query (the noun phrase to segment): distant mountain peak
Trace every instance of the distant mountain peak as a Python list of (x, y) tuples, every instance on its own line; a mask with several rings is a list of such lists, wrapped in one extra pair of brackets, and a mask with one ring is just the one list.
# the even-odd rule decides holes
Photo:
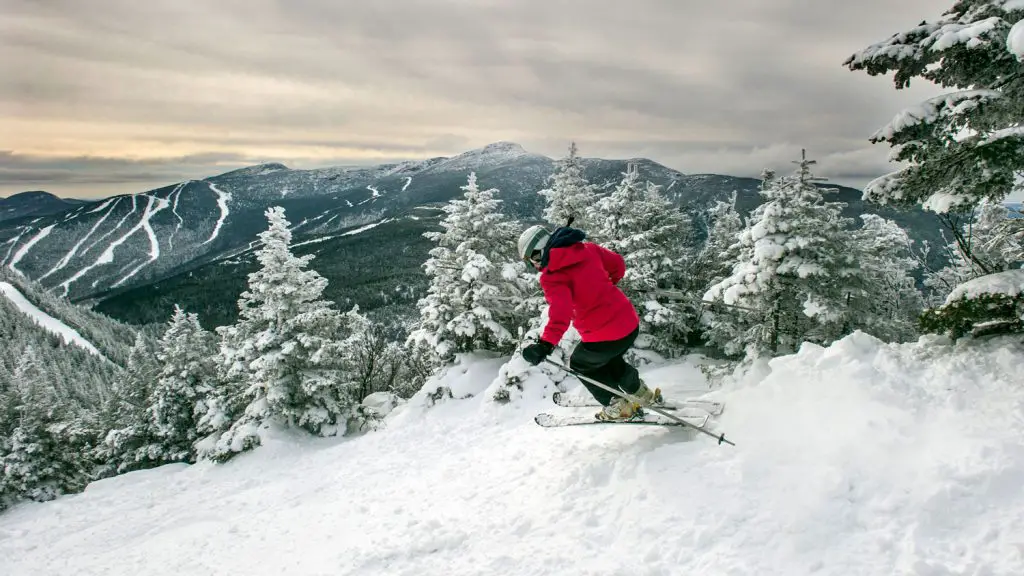
[(287, 166), (281, 163), (271, 162), (245, 167), (220, 174), (215, 178), (228, 178), (247, 177), (260, 176), (279, 171), (290, 170)]
[(522, 146), (517, 143), (506, 141), (499, 141), (487, 145), (478, 151), (482, 154), (513, 154), (520, 155), (527, 154), (527, 152)]
[(46, 191), (36, 190), (31, 191), (27, 191), (14, 194), (8, 197), (7, 200), (13, 200), (17, 199), (22, 201), (36, 199), (60, 199), (55, 195)]

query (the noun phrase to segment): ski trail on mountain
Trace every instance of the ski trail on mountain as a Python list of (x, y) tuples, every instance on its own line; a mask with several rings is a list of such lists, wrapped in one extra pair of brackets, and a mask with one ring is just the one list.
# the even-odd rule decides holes
[(176, 188), (171, 193), (174, 197), (172, 208), (172, 212), (177, 219), (178, 223), (168, 239), (168, 248), (173, 251), (173, 241), (174, 237), (180, 229), (183, 223), (183, 220), (177, 211), (178, 202), (183, 189), (189, 182), (183, 182), (178, 184)]
[[(137, 204), (136, 195), (131, 195), (132, 207), (130, 211), (118, 222), (116, 226), (104, 234), (83, 251), (83, 255), (89, 253), (93, 248), (120, 228), (129, 217), (134, 214), (137, 208)], [(123, 197), (116, 198), (115, 206), (110, 208), (113, 210)]]
[[(113, 285), (112, 287), (118, 287), (128, 280), (136, 275), (142, 268), (158, 259), (161, 253), (160, 249), (159, 240), (154, 231), (151, 225), (151, 219), (155, 214), (168, 207), (170, 204), (169, 200), (153, 196), (148, 196), (149, 200), (144, 213), (139, 222), (133, 229), (120, 240), (111, 245), (108, 249), (109, 253), (109, 260), (113, 261), (113, 250), (140, 228), (145, 232), (150, 242), (149, 260), (145, 261), (127, 275)], [(157, 208), (153, 209), (153, 203), (157, 203)]]
[(17, 270), (16, 266), (31, 249), (34, 245), (50, 234), (50, 233), (57, 224), (52, 224), (41, 229), (38, 233), (16, 252), (8, 267), (12, 271), (20, 275), (24, 275), (21, 271)]
[[(152, 229), (149, 225), (149, 219), (155, 214), (169, 205), (169, 201), (145, 194), (147, 201), (145, 211), (138, 222), (127, 232), (110, 244), (106, 248), (96, 259), (93, 263), (81, 269), (73, 276), (58, 286), (64, 288), (64, 296), (68, 294), (70, 285), (98, 266), (113, 262), (115, 250), (139, 230), (145, 227), (148, 234), (152, 234)], [(133, 207), (129, 215), (135, 212), (137, 196), (132, 196)], [(159, 201), (157, 210), (152, 210), (154, 200)], [(151, 244), (156, 235), (150, 235)], [(124, 219), (118, 224), (119, 228)], [(159, 256), (159, 247), (156, 251)]]
[[(82, 237), (60, 261), (49, 271), (38, 279), (37, 281), (41, 282), (51, 275), (61, 270), (69, 264), (71, 259), (75, 257), (79, 249), (106, 220), (112, 212), (112, 207), (93, 225), (86, 235)], [(100, 209), (114, 202), (114, 200), (107, 200)], [(96, 211), (89, 211), (92, 213)]]
[(211, 235), (202, 245), (204, 245), (212, 241), (218, 236), (222, 226), (229, 213), (228, 202), (232, 198), (231, 194), (220, 190), (213, 182), (207, 182), (209, 188), (218, 195), (217, 203), (220, 209), (220, 216), (216, 223)]
[(11, 255), (11, 253), (24, 234), (25, 229), (20, 229), (19, 234), (12, 239), (7, 242), (10, 246), (9, 246), (4, 258), (3, 261), (6, 264)]
[(44, 329), (62, 338), (65, 344), (79, 346), (91, 353), (102, 358), (106, 359), (98, 349), (78, 332), (40, 309), (33, 304), (14, 286), (6, 282), (0, 282), (0, 290), (15, 307), (28, 316), (38, 325)]
[(112, 198), (114, 199), (109, 199), (102, 203), (97, 207), (89, 211), (88, 214), (91, 214), (99, 212), (107, 208), (111, 204), (116, 202), (121, 198)]

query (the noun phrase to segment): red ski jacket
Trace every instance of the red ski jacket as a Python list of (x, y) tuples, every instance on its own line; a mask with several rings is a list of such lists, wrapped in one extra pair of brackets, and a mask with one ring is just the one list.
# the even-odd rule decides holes
[(630, 301), (617, 286), (626, 271), (624, 259), (616, 253), (593, 243), (579, 241), (563, 246), (556, 241), (553, 247), (548, 248), (540, 280), (549, 308), (549, 318), (541, 339), (556, 346), (572, 323), (584, 342), (612, 341), (626, 337), (639, 326), (638, 314)]

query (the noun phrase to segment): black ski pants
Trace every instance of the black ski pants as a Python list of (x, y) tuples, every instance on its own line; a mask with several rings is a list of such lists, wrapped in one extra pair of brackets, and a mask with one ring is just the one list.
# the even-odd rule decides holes
[[(637, 369), (626, 362), (623, 357), (637, 338), (640, 329), (637, 329), (621, 340), (594, 342), (579, 342), (570, 356), (570, 368), (592, 379), (613, 388), (617, 388), (628, 394), (635, 394), (639, 389), (641, 381)], [(601, 405), (607, 406), (617, 396), (584, 380), (582, 382)]]

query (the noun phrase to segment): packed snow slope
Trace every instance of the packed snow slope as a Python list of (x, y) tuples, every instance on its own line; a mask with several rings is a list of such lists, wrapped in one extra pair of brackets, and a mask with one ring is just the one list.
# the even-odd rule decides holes
[[(672, 428), (612, 426), (542, 429), (531, 420), (539, 410), (584, 410), (553, 407), (546, 375), (531, 375), (521, 398), (506, 406), (488, 399), (502, 359), (472, 359), (444, 377), (456, 397), (426, 408), (426, 390), (392, 413), (385, 429), (356, 438), (312, 441), (279, 432), (260, 449), (224, 465), (173, 465), (95, 483), (84, 493), (44, 504), (23, 504), (0, 516), (0, 573), (7, 575), (425, 575), (507, 574), (512, 575), (622, 574), (637, 575), (1024, 575), (1024, 347), (1019, 338), (950, 344), (933, 338), (909, 345), (887, 345), (859, 332), (827, 348), (808, 346), (708, 395), (728, 402), (716, 425), (738, 444), (734, 448)], [(701, 376), (692, 361), (645, 369), (645, 379), (679, 397), (702, 387)]]

